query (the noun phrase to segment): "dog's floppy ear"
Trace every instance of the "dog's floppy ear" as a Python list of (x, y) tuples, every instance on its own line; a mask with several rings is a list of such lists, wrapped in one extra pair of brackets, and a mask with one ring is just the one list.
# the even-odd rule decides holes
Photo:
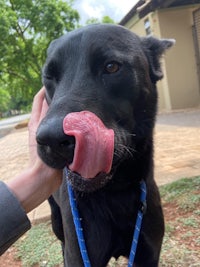
[(150, 77), (153, 83), (155, 83), (159, 80), (163, 78), (163, 73), (161, 67), (160, 59), (161, 57), (167, 49), (174, 45), (175, 41), (174, 39), (159, 39), (152, 37), (143, 37), (145, 38), (141, 38), (143, 49), (146, 56), (148, 60), (150, 67)]

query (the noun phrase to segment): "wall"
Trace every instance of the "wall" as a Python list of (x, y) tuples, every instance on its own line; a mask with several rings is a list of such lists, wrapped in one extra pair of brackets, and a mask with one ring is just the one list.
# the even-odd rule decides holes
[(162, 37), (167, 38), (172, 38), (176, 39), (176, 44), (170, 52), (166, 57), (166, 71), (168, 83), (171, 106), (172, 109), (179, 109), (195, 107), (200, 104), (200, 94), (195, 55), (193, 36), (192, 32), (193, 18), (192, 11), (193, 13), (194, 8), (178, 8), (174, 9), (168, 9), (158, 12), (159, 23), (160, 27), (160, 33)]

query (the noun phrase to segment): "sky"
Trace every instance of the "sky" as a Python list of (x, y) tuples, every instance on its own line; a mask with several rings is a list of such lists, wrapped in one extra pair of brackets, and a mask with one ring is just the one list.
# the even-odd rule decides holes
[(73, 6), (79, 13), (81, 18), (80, 23), (80, 24), (84, 25), (88, 18), (95, 18), (100, 19), (104, 16), (108, 16), (114, 20), (115, 22), (119, 22), (132, 8), (138, 1), (139, 0), (74, 0), (74, 4)]

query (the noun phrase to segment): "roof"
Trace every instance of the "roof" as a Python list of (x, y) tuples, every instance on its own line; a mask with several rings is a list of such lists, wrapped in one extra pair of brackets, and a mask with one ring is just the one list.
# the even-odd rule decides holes
[(119, 23), (119, 25), (125, 25), (134, 15), (138, 13), (139, 17), (142, 18), (148, 14), (149, 13), (154, 11), (158, 9), (168, 8), (175, 7), (191, 5), (195, 4), (199, 4), (200, 2), (199, 0), (156, 0), (139, 0), (135, 6), (131, 9)]

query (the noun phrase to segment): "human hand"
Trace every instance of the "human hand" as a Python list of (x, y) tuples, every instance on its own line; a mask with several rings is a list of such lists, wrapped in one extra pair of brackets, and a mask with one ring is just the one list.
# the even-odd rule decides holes
[(31, 165), (35, 162), (38, 157), (37, 152), (37, 148), (36, 135), (37, 129), (41, 121), (45, 116), (48, 109), (48, 105), (45, 98), (45, 87), (42, 87), (39, 92), (35, 95), (32, 107), (31, 117), (30, 118), (28, 126), (29, 134), (29, 149), (30, 165)]
[(30, 168), (32, 168), (35, 164), (38, 170), (38, 168), (43, 171), (41, 173), (45, 172), (46, 176), (42, 176), (42, 178), (46, 177), (46, 179), (51, 180), (51, 176), (53, 178), (58, 177), (57, 180), (61, 180), (61, 176), (62, 171), (61, 170), (57, 170), (49, 167), (39, 158), (37, 151), (36, 133), (39, 125), (42, 120), (45, 116), (47, 112), (48, 108), (48, 105), (45, 98), (45, 87), (43, 86), (40, 90), (35, 96), (33, 102), (31, 115), (30, 120), (28, 125), (29, 135), (29, 150), (30, 164)]

